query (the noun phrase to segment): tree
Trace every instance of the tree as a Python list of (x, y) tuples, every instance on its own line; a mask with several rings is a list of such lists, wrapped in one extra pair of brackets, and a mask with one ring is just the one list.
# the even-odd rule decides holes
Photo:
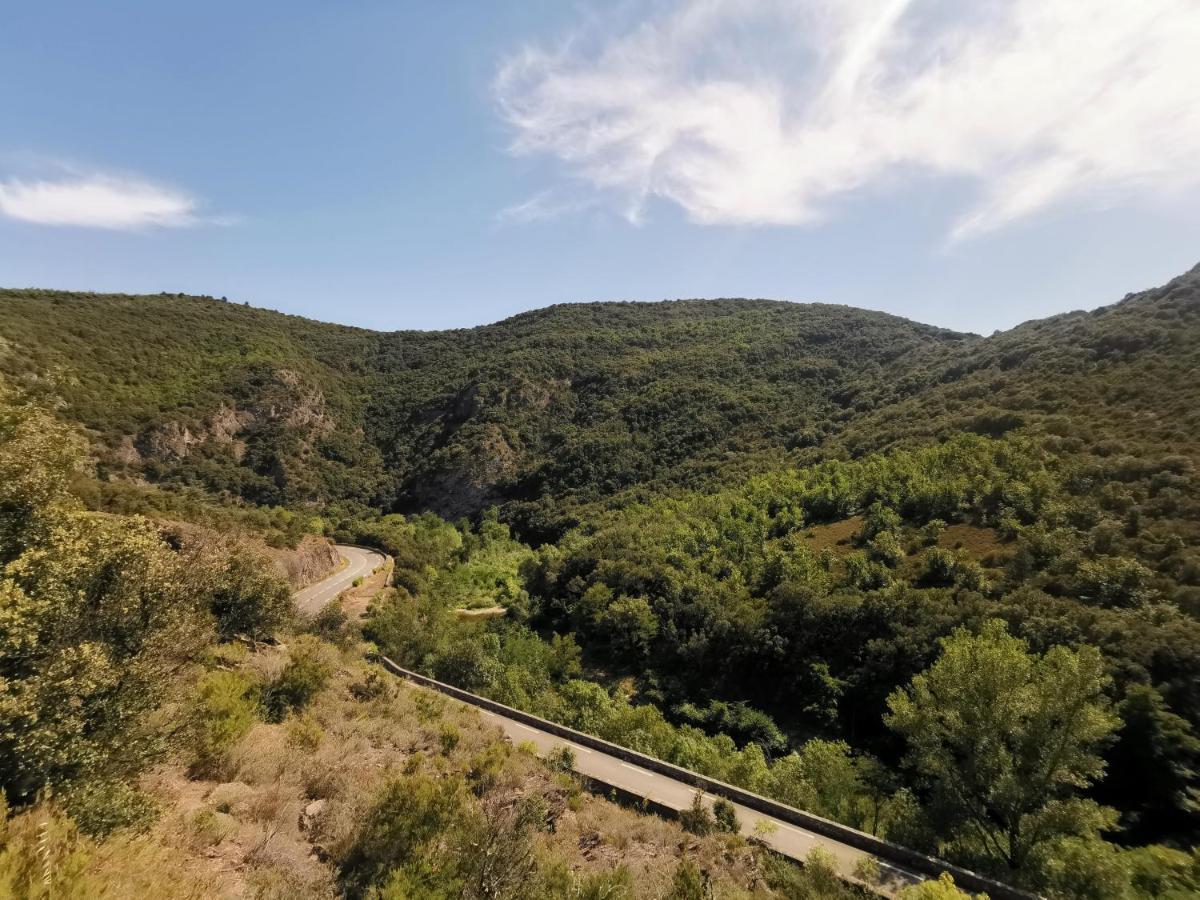
[(1099, 651), (1087, 645), (1074, 650), (1058, 645), (1042, 656), (1030, 653), (1025, 642), (1008, 634), (1003, 622), (990, 619), (977, 636), (961, 628), (941, 641), (941, 654), (931, 667), (889, 697), (886, 724), (907, 739), (906, 764), (916, 772), (927, 792), (932, 812), (953, 853), (994, 870), (1021, 871), (1038, 845), (1065, 836), (1093, 837), (1116, 819), (1110, 811), (1076, 795), (1103, 774), (1104, 764), (1097, 752), (1120, 724), (1104, 693), (1109, 683)]
[[(117, 806), (137, 813), (118, 783), (134, 774), (161, 750), (164, 735), (149, 726), (151, 714), (166, 699), (179, 671), (211, 636), (197, 612), (197, 595), (204, 596), (187, 569), (149, 521), (84, 512), (66, 490), (78, 459), (61, 447), (41, 447), (38, 432), (60, 437), (67, 450), (74, 446), (48, 416), (35, 411), (0, 408), (0, 538), (7, 564), (0, 579), (0, 787), (14, 803), (29, 803), (46, 785), (58, 789), (81, 824), (102, 823), (105, 829), (118, 825)], [(20, 476), (4, 483), (4, 474), (20, 471)]]
[(1108, 755), (1113, 773), (1101, 784), (1100, 798), (1130, 812), (1125, 823), (1129, 832), (1140, 837), (1156, 837), (1175, 831), (1183, 832), (1200, 822), (1200, 740), (1188, 722), (1169, 709), (1161, 693), (1150, 685), (1136, 684), (1129, 687), (1120, 708), (1123, 724), (1116, 743)]
[(644, 659), (649, 653), (651, 644), (659, 630), (659, 621), (647, 601), (641, 598), (621, 597), (615, 601), (597, 617), (597, 622), (615, 650), (624, 657), (633, 661)]
[(219, 635), (226, 640), (242, 633), (256, 639), (270, 634), (283, 625), (294, 612), (289, 585), (276, 575), (270, 561), (265, 555), (234, 539), (204, 534), (191, 540), (186, 548), (193, 579), (204, 581), (211, 611), (215, 619)]
[[(963, 891), (956, 886), (952, 876), (947, 873), (943, 873), (936, 881), (925, 881), (903, 888), (897, 896), (902, 900), (972, 900), (972, 895)], [(976, 895), (981, 898), (987, 895)]]

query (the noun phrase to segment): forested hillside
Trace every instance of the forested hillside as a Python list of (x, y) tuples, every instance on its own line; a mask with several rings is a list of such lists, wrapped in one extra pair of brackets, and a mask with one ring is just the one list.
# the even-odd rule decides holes
[(224, 492), (258, 504), (350, 503), (378, 509), (432, 510), (453, 518), (497, 504), (524, 535), (539, 540), (559, 536), (583, 505), (622, 493), (645, 498), (664, 489), (719, 484), (735, 476), (967, 430), (994, 436), (1034, 424), (1082, 447), (1125, 438), (1186, 452), (1195, 450), (1200, 272), (1193, 271), (1168, 285), (1094, 312), (1063, 315), (983, 339), (850, 308), (755, 301), (686, 301), (658, 304), (581, 304), (552, 307), (479, 328), (447, 332), (373, 332), (319, 323), (208, 298), (162, 295), (133, 297), (34, 291), (0, 291), (0, 373), (93, 432), (110, 471)]
[(1200, 888), (1200, 481), (1200, 268), (1165, 285), (1092, 312), (1064, 314), (982, 339), (844, 307), (733, 300), (557, 306), (467, 331), (377, 333), (305, 321), (209, 298), (109, 296), (7, 291), (0, 296), (0, 370), (21, 409), (41, 405), (90, 440), (96, 464), (76, 471), (71, 490), (94, 509), (258, 530), (273, 544), (293, 544), (307, 531), (384, 548), (395, 558), (395, 588), (376, 594), (365, 621), (368, 638), (404, 665), (1056, 898), (1193, 897)]
[(206, 298), (170, 296), (124, 297), (12, 291), (0, 294), (0, 371), (33, 394), (62, 401), (62, 413), (95, 433), (110, 469), (232, 493), (255, 503), (356, 502), (378, 508), (428, 508), (449, 516), (475, 513), (496, 502), (538, 534), (552, 534), (565, 518), (563, 510), (637, 486), (697, 485), (715, 476), (784, 460), (789, 449), (819, 444), (854, 414), (894, 399), (899, 373), (966, 337), (880, 314), (829, 306), (737, 301), (564, 305), (466, 331), (373, 333), (297, 319)]

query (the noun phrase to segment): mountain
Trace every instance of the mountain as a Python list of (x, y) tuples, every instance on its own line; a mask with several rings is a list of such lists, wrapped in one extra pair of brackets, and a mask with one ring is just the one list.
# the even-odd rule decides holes
[(376, 332), (312, 321), (206, 297), (101, 295), (43, 291), (0, 291), (0, 373), (28, 392), (58, 404), (64, 417), (89, 429), (107, 474), (198, 486), (261, 504), (351, 503), (380, 509), (431, 510), (453, 519), (498, 504), (523, 534), (540, 540), (559, 536), (587, 504), (619, 496), (622, 503), (668, 490), (719, 484), (733, 477), (970, 430), (994, 436), (1032, 423), (1080, 441), (1131, 439), (1194, 454), (1200, 326), (1200, 270), (1093, 312), (1065, 314), (980, 339), (874, 312), (829, 305), (732, 300), (557, 305), (478, 328), (438, 332)]
[[(984, 338), (842, 307), (734, 300), (556, 306), (467, 331), (379, 333), (307, 321), (209, 298), (9, 291), (0, 296), (0, 511), (0, 594), (15, 612), (3, 619), (4, 679), (16, 692), (0, 722), (0, 743), (20, 777), (6, 795), (28, 811), (48, 783), (90, 835), (146, 818), (134, 784), (156, 755), (127, 753), (130, 715), (148, 739), (173, 690), (202, 697), (218, 734), (240, 735), (264, 711), (297, 742), (321, 744), (319, 720), (296, 713), (280, 726), (276, 698), (327, 676), (306, 627), (355, 655), (359, 633), (403, 666), (1054, 898), (1194, 896), (1200, 884), (1200, 621), (1200, 269), (1111, 306), (1039, 320)], [(391, 586), (365, 589), (362, 628), (334, 603), (311, 624), (284, 622), (286, 590), (234, 546), (244, 530), (280, 549), (329, 537), (388, 550)], [(271, 682), (232, 676), (227, 666), (252, 652), (226, 639), (246, 620), (300, 650)], [(197, 556), (178, 522), (204, 525), (214, 540)], [(465, 736), (445, 729), (422, 746), (443, 756)], [(85, 678), (60, 662), (96, 642)], [(134, 706), (109, 703), (109, 684), (137, 687)], [(96, 476), (79, 465), (80, 433), (88, 437)], [(128, 678), (170, 664), (179, 679)], [(471, 751), (472, 773), (488, 770), (484, 752)], [(388, 823), (409, 819), (380, 799)]]
[(60, 403), (63, 415), (90, 430), (109, 470), (225, 491), (258, 503), (301, 503), (348, 499), (376, 507), (429, 508), (449, 516), (472, 514), (495, 502), (536, 514), (540, 497), (586, 502), (639, 485), (696, 485), (710, 473), (748, 465), (756, 454), (780, 459), (792, 447), (818, 444), (856, 412), (890, 399), (896, 371), (975, 339), (886, 315), (832, 306), (743, 301), (560, 305), (468, 331), (377, 333), (314, 322), (206, 298), (161, 295), (144, 297), (7, 291), (0, 294), (1, 371), (15, 384)]

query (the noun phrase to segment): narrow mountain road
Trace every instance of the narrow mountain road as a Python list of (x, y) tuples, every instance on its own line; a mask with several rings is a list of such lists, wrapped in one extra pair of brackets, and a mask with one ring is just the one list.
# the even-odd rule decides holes
[(385, 562), (385, 557), (379, 552), (346, 545), (337, 545), (336, 549), (346, 562), (344, 566), (326, 578), (294, 594), (294, 600), (297, 610), (303, 614), (312, 615), (318, 612), (328, 603), (353, 584), (356, 578), (365, 578), (371, 574), (374, 569)]
[[(482, 717), (503, 730), (515, 744), (532, 741), (541, 757), (558, 747), (568, 746), (575, 755), (574, 770), (581, 775), (648, 801), (652, 804), (677, 811), (690, 808), (697, 790), (694, 786), (646, 769), (481, 708)], [(836, 860), (839, 872), (845, 875), (852, 874), (859, 862), (871, 854), (735, 803), (735, 807), (742, 832), (746, 837), (755, 837), (780, 854), (802, 863), (814, 848), (821, 848)], [(905, 886), (926, 880), (926, 876), (888, 863), (877, 858), (882, 883), (875, 888), (889, 897)], [(708, 806), (717, 798), (713, 794), (703, 793), (704, 800)]]
[[(656, 772), (485, 708), (478, 707), (482, 718), (496, 726), (515, 743), (531, 742), (541, 757), (560, 747), (569, 747), (575, 756), (573, 771), (606, 786), (646, 800), (653, 806), (678, 811), (691, 807), (697, 789), (686, 781)], [(861, 861), (873, 855), (855, 847), (734, 802), (741, 829), (746, 836), (755, 838), (782, 855), (802, 863), (815, 848), (832, 856), (841, 875), (852, 875)], [(314, 614), (360, 577), (365, 577), (386, 560), (381, 553), (338, 544), (337, 549), (347, 563), (343, 568), (294, 595), (297, 608), (308, 615)], [(881, 879), (873, 887), (876, 892), (889, 897), (894, 896), (901, 888), (924, 881), (928, 877), (912, 869), (892, 864), (874, 855)], [(702, 797), (709, 806), (717, 797), (707, 791)], [(455, 689), (461, 699), (470, 702), (474, 696)], [(389, 660), (385, 660), (395, 674), (404, 674)], [(1016, 894), (1010, 890), (995, 895)]]

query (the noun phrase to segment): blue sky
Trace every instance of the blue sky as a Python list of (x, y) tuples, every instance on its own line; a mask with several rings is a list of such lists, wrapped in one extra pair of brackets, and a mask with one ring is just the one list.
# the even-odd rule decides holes
[(325, 320), (385, 329), (467, 327), (556, 302), (737, 296), (846, 303), (981, 333), (1057, 312), (1096, 306), (1163, 281), (1200, 261), (1200, 61), (1200, 12), (1191, 0), (1156, 0), (1100, 7), (1075, 0), (837, 0), (679, 0), (675, 2), (207, 2), (42, 2), (7, 8), (0, 43), (0, 286), (206, 293)]

